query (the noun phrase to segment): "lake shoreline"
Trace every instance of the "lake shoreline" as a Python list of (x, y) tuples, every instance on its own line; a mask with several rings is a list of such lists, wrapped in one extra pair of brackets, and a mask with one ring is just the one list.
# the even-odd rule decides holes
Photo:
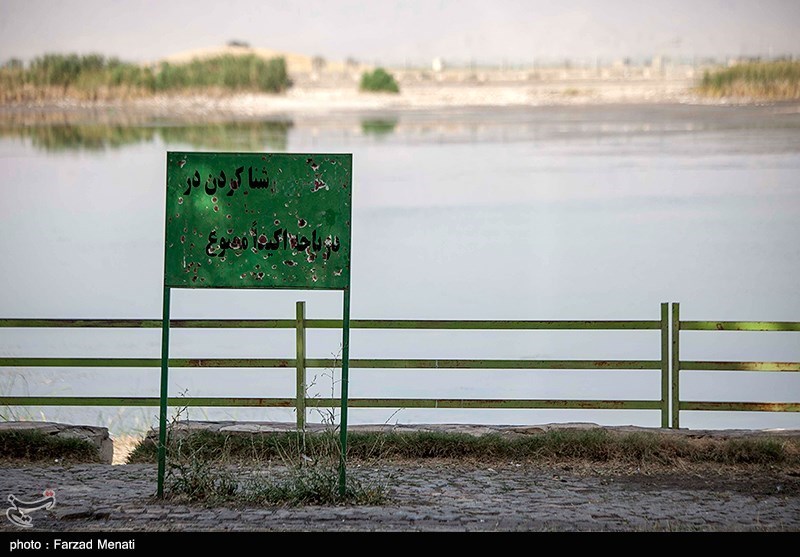
[(756, 99), (718, 99), (700, 96), (692, 90), (692, 83), (686, 80), (662, 81), (621, 81), (614, 81), (541, 83), (543, 84), (423, 85), (405, 87), (400, 94), (362, 93), (353, 88), (337, 87), (297, 87), (284, 94), (226, 94), (157, 95), (153, 97), (104, 101), (85, 101), (66, 98), (54, 101), (7, 103), (0, 105), (0, 121), (26, 124), (47, 123), (53, 115), (63, 115), (71, 119), (103, 122), (109, 119), (132, 120), (143, 119), (204, 122), (216, 121), (274, 119), (302, 116), (313, 117), (334, 114), (397, 114), (432, 111), (462, 111), (629, 105), (764, 106), (787, 106), (800, 108), (799, 101), (760, 101)]

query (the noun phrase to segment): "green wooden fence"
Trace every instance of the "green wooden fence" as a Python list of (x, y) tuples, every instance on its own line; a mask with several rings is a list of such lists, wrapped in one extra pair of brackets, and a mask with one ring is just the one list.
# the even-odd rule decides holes
[[(504, 399), (350, 398), (351, 408), (495, 408), (518, 409), (603, 409), (652, 410), (660, 412), (662, 427), (678, 426), (680, 410), (775, 411), (800, 412), (800, 403), (742, 402), (709, 402), (679, 400), (679, 373), (695, 370), (800, 372), (800, 362), (703, 362), (681, 361), (679, 350), (680, 330), (800, 331), (799, 322), (719, 322), (679, 321), (679, 304), (673, 304), (671, 325), (668, 304), (662, 303), (660, 309), (660, 318), (651, 320), (535, 321), (453, 320), (351, 320), (352, 329), (407, 330), (546, 330), (589, 330), (658, 331), (660, 343), (653, 342), (653, 353), (659, 356), (644, 360), (553, 360), (505, 359), (350, 359), (350, 369), (510, 370), (597, 370), (626, 370), (633, 373), (644, 370), (659, 370), (659, 398), (642, 400)], [(231, 397), (170, 397), (169, 406), (216, 407), (291, 407), (296, 409), (298, 429), (304, 427), (308, 407), (338, 407), (339, 399), (306, 397), (306, 371), (315, 368), (335, 368), (339, 363), (336, 359), (306, 358), (306, 331), (310, 329), (341, 329), (341, 321), (334, 319), (306, 319), (304, 302), (297, 302), (295, 319), (275, 320), (171, 320), (170, 327), (181, 329), (296, 329), (295, 358), (196, 358), (170, 359), (171, 368), (226, 368), (295, 369), (296, 385), (294, 396), (281, 398)], [(160, 358), (14, 358), (0, 358), (0, 367), (160, 368)], [(0, 406), (159, 406), (159, 397), (0, 396)], [(129, 328), (161, 328), (161, 319), (0, 319), (0, 328)], [(670, 351), (670, 329), (673, 337)]]
[(680, 411), (757, 411), (780, 412), (800, 412), (800, 402), (735, 402), (682, 400), (680, 396), (680, 377), (682, 372), (695, 371), (740, 372), (800, 372), (800, 362), (726, 361), (683, 361), (680, 356), (680, 331), (751, 331), (772, 332), (800, 332), (800, 322), (742, 322), (720, 321), (680, 321), (680, 304), (673, 302), (671, 325), (672, 347), (671, 361), (672, 393), (672, 415), (671, 428), (680, 428)]

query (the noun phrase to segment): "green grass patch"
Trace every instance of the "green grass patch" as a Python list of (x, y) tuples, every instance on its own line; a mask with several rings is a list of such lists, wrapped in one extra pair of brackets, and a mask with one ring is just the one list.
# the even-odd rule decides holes
[(45, 462), (51, 463), (55, 460), (63, 462), (101, 462), (98, 448), (84, 439), (61, 437), (45, 434), (39, 431), (9, 430), (0, 432), (0, 461)]
[(800, 61), (776, 61), (772, 62), (756, 62), (740, 64), (728, 68), (705, 72), (703, 77), (697, 88), (698, 92), (704, 95), (717, 98), (726, 97), (752, 98), (774, 100), (785, 100), (800, 99)]
[(384, 69), (379, 67), (373, 71), (362, 74), (360, 85), (360, 90), (370, 92), (376, 92), (399, 93), (399, 87), (393, 75)]

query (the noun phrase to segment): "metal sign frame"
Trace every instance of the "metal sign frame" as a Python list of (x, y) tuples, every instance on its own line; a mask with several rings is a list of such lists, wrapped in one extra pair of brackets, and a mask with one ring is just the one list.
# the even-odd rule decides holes
[(345, 495), (349, 367), (352, 181), (352, 154), (335, 154), (167, 152), (165, 233), (157, 497), (163, 497), (166, 462), (166, 438), (169, 372), (170, 297), (172, 289), (219, 288), (323, 290), (340, 290), (343, 294), (339, 488), (340, 495)]

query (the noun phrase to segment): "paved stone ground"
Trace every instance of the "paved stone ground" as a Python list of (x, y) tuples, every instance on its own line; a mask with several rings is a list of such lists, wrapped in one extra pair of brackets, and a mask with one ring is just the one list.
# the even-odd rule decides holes
[[(237, 530), (314, 530), (397, 531), (419, 530), (651, 531), (800, 531), (800, 472), (770, 469), (642, 472), (505, 463), (501, 465), (444, 462), (388, 463), (377, 468), (351, 467), (350, 473), (365, 482), (387, 482), (389, 502), (380, 506), (269, 508), (204, 508), (154, 500), (156, 471), (154, 465), (121, 465), (89, 464), (70, 466), (0, 466), (0, 495), (4, 500), (10, 493), (22, 499), (36, 499), (46, 487), (56, 490), (57, 507), (50, 511), (40, 510), (31, 514), (35, 530), (56, 531)], [(0, 531), (20, 531), (4, 518)]]

